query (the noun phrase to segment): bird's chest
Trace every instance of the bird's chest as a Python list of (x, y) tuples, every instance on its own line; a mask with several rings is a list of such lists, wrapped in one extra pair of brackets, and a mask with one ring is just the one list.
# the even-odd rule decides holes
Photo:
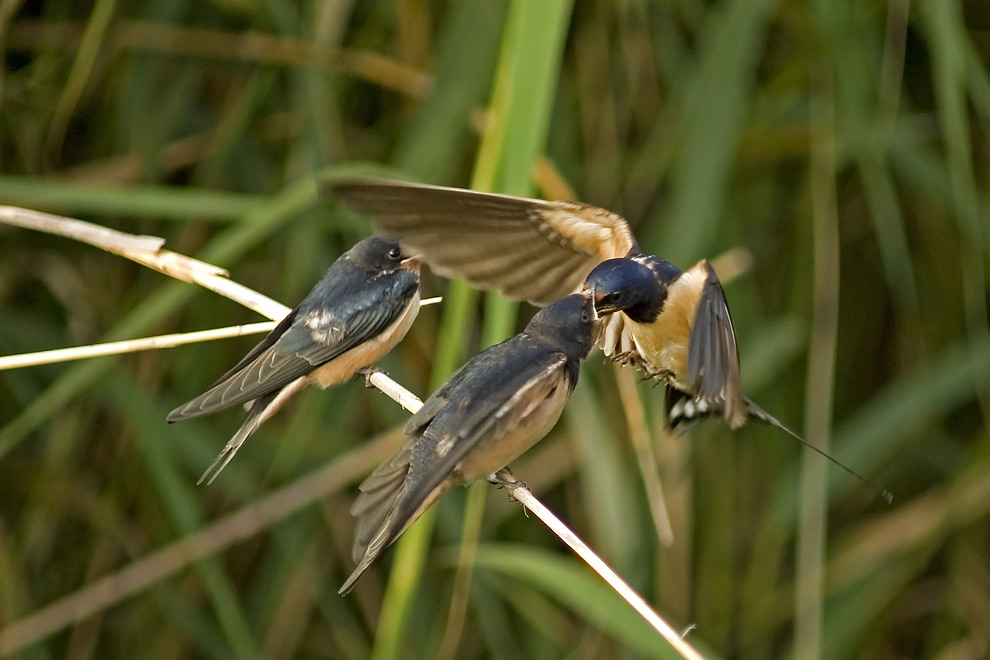
[(701, 272), (693, 269), (683, 273), (669, 287), (664, 305), (658, 316), (652, 322), (638, 322), (628, 317), (624, 319), (627, 332), (631, 335), (640, 359), (644, 367), (651, 375), (664, 378), (668, 383), (682, 390), (689, 391), (693, 389), (692, 379), (688, 373), (688, 351), (704, 285), (704, 279)]
[(691, 333), (691, 320), (693, 316), (683, 306), (669, 305), (653, 323), (639, 323), (626, 318), (626, 331), (630, 334), (643, 367), (652, 376), (661, 377), (667, 381), (683, 389), (688, 388), (687, 381), (688, 350)]
[(318, 368), (310, 376), (310, 383), (324, 389), (349, 380), (358, 370), (372, 365), (385, 355), (405, 336), (418, 314), (420, 302), (420, 296), (418, 290), (399, 316), (382, 332), (342, 354)]

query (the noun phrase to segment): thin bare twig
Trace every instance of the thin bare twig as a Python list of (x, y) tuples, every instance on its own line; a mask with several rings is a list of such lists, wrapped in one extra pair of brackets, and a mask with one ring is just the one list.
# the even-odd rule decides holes
[(0, 222), (29, 229), (62, 236), (87, 243), (142, 264), (179, 280), (200, 285), (255, 311), (271, 320), (279, 320), (289, 312), (289, 308), (261, 294), (230, 280), (224, 269), (162, 248), (166, 239), (157, 237), (132, 235), (83, 221), (21, 208), (0, 206)]
[(201, 331), (163, 335), (132, 340), (128, 340), (8, 356), (0, 356), (0, 371), (5, 370), (95, 357), (115, 355), (141, 351), (175, 347), (187, 344), (272, 331), (276, 324), (273, 320), (251, 324)]

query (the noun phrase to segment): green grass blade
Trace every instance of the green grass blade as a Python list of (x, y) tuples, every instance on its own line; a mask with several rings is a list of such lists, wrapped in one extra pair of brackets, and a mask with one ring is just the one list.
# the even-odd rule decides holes
[(3, 174), (0, 178), (0, 197), (6, 204), (47, 211), (80, 215), (99, 214), (181, 221), (187, 221), (191, 218), (201, 221), (230, 221), (237, 220), (265, 205), (268, 199), (264, 196), (223, 192), (216, 190), (148, 185), (108, 186)]

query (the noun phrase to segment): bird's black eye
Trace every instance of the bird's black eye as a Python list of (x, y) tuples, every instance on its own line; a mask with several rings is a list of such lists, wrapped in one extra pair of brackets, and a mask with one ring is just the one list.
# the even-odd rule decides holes
[(393, 246), (388, 253), (388, 257), (393, 260), (398, 260), (401, 256), (401, 252), (399, 248)]
[(581, 320), (582, 323), (587, 323), (590, 319), (589, 313), (588, 313), (587, 309), (582, 309)]
[(615, 291), (609, 295), (609, 301), (612, 303), (618, 303), (622, 301), (624, 297), (624, 291)]

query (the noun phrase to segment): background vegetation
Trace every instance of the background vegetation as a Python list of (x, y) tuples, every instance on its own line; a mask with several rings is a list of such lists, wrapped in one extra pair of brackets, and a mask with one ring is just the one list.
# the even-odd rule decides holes
[[(638, 385), (676, 536), (668, 548), (659, 544), (632, 446), (615, 370), (593, 356), (561, 425), (513, 469), (657, 606), (712, 657), (979, 658), (990, 644), (990, 341), (987, 324), (990, 90), (990, 9), (976, 0), (685, 0), (593, 2), (250, 0), (135, 3), (1, 0), (0, 5), (0, 201), (168, 238), (170, 248), (222, 264), (238, 280), (288, 304), (296, 303), (333, 259), (369, 230), (364, 222), (317, 197), (314, 179), (367, 164), (419, 180), (555, 196), (568, 193), (626, 215), (645, 248), (683, 265), (740, 247), (731, 263), (751, 266), (726, 286), (741, 344), (745, 382), (750, 396), (896, 496), (890, 508), (854, 479), (826, 464), (779, 432), (753, 425), (735, 433), (711, 423), (674, 437), (663, 432), (660, 390)], [(193, 484), (239, 423), (237, 412), (175, 426), (163, 423), (166, 412), (202, 390), (254, 344), (247, 338), (171, 350), (0, 373), (0, 632), (40, 612), (12, 655), (28, 658), (332, 657), (585, 658), (669, 657), (669, 652), (538, 524), (485, 484), (451, 494), (343, 599), (335, 591), (351, 568), (349, 507), (356, 485), (395, 442), (404, 412), (360, 383), (305, 394), (252, 439), (212, 487)], [(226, 300), (87, 247), (49, 236), (0, 228), (0, 354), (255, 321), (257, 317)], [(514, 308), (428, 278), (425, 288), (448, 296), (442, 308), (428, 308), (384, 366), (399, 381), (423, 396), (469, 354), (513, 331)], [(42, 609), (73, 595), (67, 610)]]

